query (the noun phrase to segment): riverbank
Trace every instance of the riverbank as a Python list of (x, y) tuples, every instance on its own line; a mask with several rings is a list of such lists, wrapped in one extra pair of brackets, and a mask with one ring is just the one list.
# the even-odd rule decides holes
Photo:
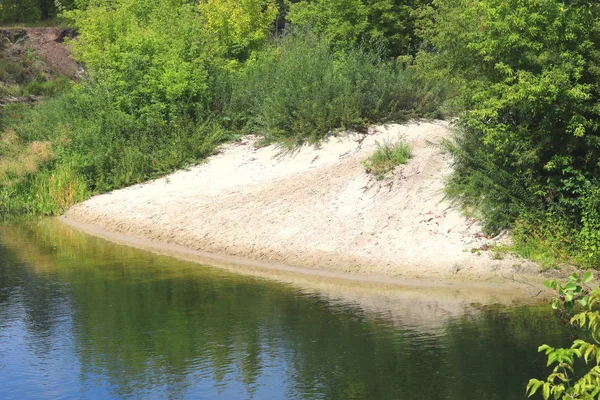
[[(415, 123), (374, 127), (367, 135), (351, 132), (332, 137), (317, 147), (307, 145), (292, 153), (284, 152), (277, 146), (255, 147), (257, 138), (248, 137), (223, 147), (220, 152), (202, 164), (157, 180), (95, 197), (68, 210), (62, 220), (88, 232), (108, 238), (112, 235), (146, 241), (145, 247), (172, 245), (210, 255), (225, 255), (272, 265), (363, 277), (416, 279), (421, 280), (502, 283), (521, 281), (537, 283), (543, 279), (535, 264), (508, 257), (501, 259), (485, 249), (502, 238), (484, 238), (477, 222), (464, 216), (443, 198), (444, 180), (451, 170), (449, 159), (436, 144), (449, 136), (448, 122), (439, 121), (432, 123)], [(378, 142), (405, 139), (413, 148), (411, 160), (380, 181), (365, 172), (361, 164), (376, 148)]]
[[(0, 224), (0, 240), (8, 247), (24, 254), (24, 259), (40, 273), (49, 273), (56, 269), (51, 257), (44, 256), (44, 249), (60, 247), (63, 256), (75, 264), (82, 254), (92, 254), (93, 263), (109, 263), (117, 259), (142, 260), (149, 265), (170, 265), (187, 266), (195, 270), (194, 274), (235, 274), (240, 280), (269, 282), (276, 285), (282, 284), (301, 292), (326, 298), (333, 302), (359, 305), (363, 309), (378, 314), (384, 313), (396, 323), (423, 326), (434, 328), (439, 327), (450, 318), (476, 314), (488, 305), (547, 304), (547, 297), (537, 289), (510, 282), (501, 283), (479, 282), (446, 282), (346, 274), (308, 268), (301, 268), (225, 256), (217, 256), (175, 245), (169, 245), (112, 233), (71, 221), (67, 224), (55, 219), (42, 218), (10, 224)], [(191, 266), (185, 262), (193, 262), (197, 267)]]
[[(477, 222), (464, 216), (443, 198), (444, 181), (451, 169), (448, 157), (435, 145), (448, 136), (450, 131), (447, 122), (432, 123), (415, 123), (375, 127), (369, 134), (345, 133), (330, 139), (318, 147), (305, 146), (293, 153), (286, 153), (274, 145), (258, 148), (253, 137), (224, 146), (220, 152), (202, 164), (154, 181), (98, 196), (71, 208), (61, 219), (82, 229), (110, 239), (111, 234), (123, 235), (151, 243), (173, 245), (214, 255), (224, 255), (278, 265), (366, 277), (422, 279), (429, 281), (474, 281), (496, 283), (520, 281), (537, 284), (543, 279), (535, 264), (508, 257), (499, 260), (492, 252), (481, 250), (501, 239), (484, 237)], [(413, 148), (411, 160), (379, 182), (366, 172), (360, 162), (375, 151), (378, 141), (405, 139)]]

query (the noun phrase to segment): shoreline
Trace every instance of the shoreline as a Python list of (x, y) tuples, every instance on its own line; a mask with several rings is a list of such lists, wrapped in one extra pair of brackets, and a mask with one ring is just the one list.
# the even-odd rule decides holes
[[(99, 260), (99, 264), (133, 260), (144, 260), (154, 266), (162, 266), (167, 277), (172, 272), (178, 277), (180, 273), (210, 277), (219, 281), (232, 279), (237, 282), (264, 284), (312, 298), (318, 297), (331, 303), (357, 307), (372, 318), (382, 318), (403, 326), (418, 326), (422, 329), (434, 331), (443, 327), (446, 321), (454, 318), (473, 317), (492, 307), (502, 310), (514, 307), (547, 307), (547, 298), (532, 289), (528, 291), (511, 286), (482, 283), (474, 285), (455, 282), (436, 282), (389, 278), (325, 274), (315, 275), (315, 271), (297, 270), (287, 270), (281, 266), (244, 260), (208, 259), (187, 248), (178, 253), (176, 247), (137, 239), (100, 230), (94, 227), (59, 218), (43, 218), (14, 224), (10, 223), (0, 225), (0, 234), (3, 244), (21, 254), (22, 260), (37, 272), (44, 274), (56, 272), (59, 261), (69, 263), (71, 259), (79, 260), (91, 257)], [(53, 253), (47, 253), (48, 248), (61, 248), (55, 253), (61, 255), (57, 260)], [(123, 264), (123, 268), (127, 269), (129, 265)]]
[[(448, 122), (438, 121), (433, 123), (415, 123), (374, 127), (367, 135), (347, 131), (317, 146), (305, 146), (291, 153), (272, 145), (260, 148), (255, 147), (256, 138), (249, 137), (227, 145), (204, 163), (156, 180), (94, 197), (69, 209), (59, 220), (95, 236), (212, 265), (221, 264), (232, 270), (244, 268), (258, 270), (264, 275), (292, 274), (381, 285), (434, 288), (480, 288), (497, 292), (538, 290), (544, 278), (560, 276), (559, 271), (540, 273), (536, 264), (507, 256), (503, 259), (492, 259), (490, 252), (481, 249), (504, 239), (487, 239), (481, 234), (477, 221), (465, 217), (443, 198), (444, 179), (451, 171), (449, 160), (435, 144), (450, 136)], [(365, 172), (361, 162), (377, 148), (379, 142), (399, 139), (407, 141), (414, 148), (411, 159), (380, 182)]]
[(60, 223), (85, 234), (115, 243), (197, 264), (217, 268), (237, 274), (272, 280), (294, 285), (304, 289), (322, 291), (332, 293), (331, 285), (339, 285), (344, 292), (349, 290), (353, 293), (358, 292), (381, 296), (392, 293), (411, 298), (434, 301), (446, 300), (455, 302), (459, 299), (464, 306), (476, 304), (491, 304), (536, 303), (547, 300), (548, 296), (543, 292), (544, 288), (539, 277), (526, 276), (512, 277), (498, 277), (484, 280), (464, 279), (429, 279), (346, 273), (288, 265), (281, 263), (261, 261), (197, 250), (175, 244), (160, 242), (121, 233), (117, 233), (105, 230), (95, 225), (81, 222), (65, 216), (56, 218)]

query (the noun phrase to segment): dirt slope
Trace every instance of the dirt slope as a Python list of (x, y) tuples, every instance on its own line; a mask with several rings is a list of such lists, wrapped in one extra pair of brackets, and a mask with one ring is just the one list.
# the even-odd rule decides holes
[[(65, 38), (73, 37), (77, 34), (73, 29), (57, 28), (53, 27), (41, 28), (0, 28), (0, 49), (2, 57), (6, 59), (19, 59), (25, 57), (28, 51), (34, 51), (35, 57), (44, 61), (45, 65), (43, 65), (44, 72), (57, 74), (75, 79), (79, 78), (82, 72), (82, 68), (72, 59), (69, 47), (65, 42)], [(36, 65), (31, 67), (33, 69), (41, 67)]]
[(51, 28), (26, 28), (27, 38), (29, 44), (46, 62), (48, 66), (58, 74), (71, 77), (73, 79), (78, 79), (83, 71), (81, 67), (72, 59), (70, 49), (63, 41), (65, 37), (73, 36), (75, 32), (71, 29)]
[[(350, 132), (331, 138), (318, 149), (307, 145), (291, 155), (274, 146), (256, 149), (251, 138), (228, 145), (205, 163), (155, 181), (95, 197), (70, 209), (63, 218), (93, 225), (109, 231), (215, 253), (339, 272), (396, 277), (472, 280), (500, 280), (508, 276), (537, 276), (537, 267), (512, 260), (492, 260), (489, 253), (475, 254), (471, 251), (489, 242), (481, 233), (476, 222), (463, 216), (442, 197), (443, 182), (450, 170), (448, 159), (434, 144), (450, 134), (447, 122), (376, 126), (375, 132), (365, 136)], [(386, 179), (378, 182), (364, 171), (360, 162), (374, 151), (377, 141), (392, 140), (404, 137), (413, 147), (413, 157)]]

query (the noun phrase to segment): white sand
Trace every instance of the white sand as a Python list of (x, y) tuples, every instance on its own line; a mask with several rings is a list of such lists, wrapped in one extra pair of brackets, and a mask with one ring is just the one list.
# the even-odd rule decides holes
[[(375, 127), (373, 134), (344, 133), (330, 139), (318, 148), (308, 145), (291, 154), (283, 152), (276, 145), (255, 149), (253, 137), (225, 146), (205, 163), (154, 181), (95, 197), (70, 209), (64, 217), (68, 221), (89, 224), (107, 231), (213, 253), (342, 273), (415, 278), (501, 281), (509, 276), (537, 278), (537, 266), (512, 259), (492, 260), (489, 251), (478, 255), (470, 251), (491, 241), (482, 236), (476, 221), (466, 218), (445, 200), (442, 192), (445, 179), (450, 171), (449, 158), (435, 144), (449, 135), (448, 122), (416, 123)], [(400, 166), (384, 180), (378, 181), (365, 172), (360, 162), (375, 151), (377, 141), (400, 139), (406, 139), (413, 147), (413, 155), (407, 164)]]

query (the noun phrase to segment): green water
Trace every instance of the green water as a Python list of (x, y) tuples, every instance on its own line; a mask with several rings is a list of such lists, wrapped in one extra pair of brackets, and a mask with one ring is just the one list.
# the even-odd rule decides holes
[[(565, 332), (557, 332), (547, 307), (476, 308), (463, 315), (443, 316), (374, 307), (260, 279), (245, 277), (116, 245), (47, 222), (0, 226), (0, 399), (116, 398), (189, 399), (525, 399), (524, 388), (528, 378), (545, 374), (544, 358), (535, 351), (539, 343), (565, 344)], [(419, 303), (402, 306), (421, 310)]]

